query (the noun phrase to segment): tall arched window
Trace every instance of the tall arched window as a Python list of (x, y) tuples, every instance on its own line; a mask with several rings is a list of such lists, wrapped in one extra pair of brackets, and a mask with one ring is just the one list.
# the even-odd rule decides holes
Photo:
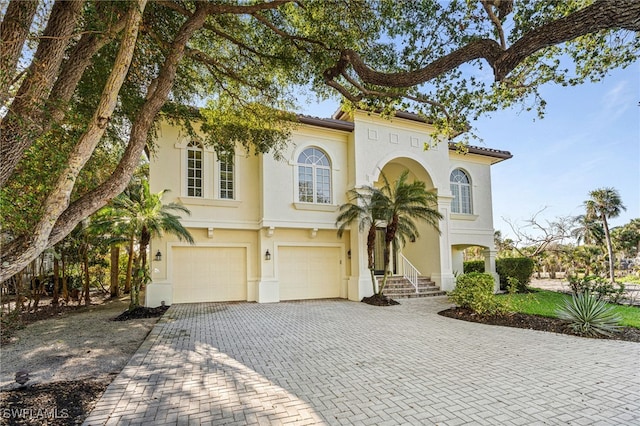
[(471, 186), (469, 177), (462, 169), (454, 169), (450, 176), (450, 186), (451, 192), (454, 198), (452, 202), (452, 213), (468, 214), (472, 214), (472, 207)]
[(326, 154), (318, 148), (307, 148), (298, 156), (298, 171), (299, 201), (312, 203), (331, 204), (331, 173), (330, 162)]
[(203, 148), (198, 142), (192, 141), (187, 145), (187, 195), (191, 197), (203, 197)]

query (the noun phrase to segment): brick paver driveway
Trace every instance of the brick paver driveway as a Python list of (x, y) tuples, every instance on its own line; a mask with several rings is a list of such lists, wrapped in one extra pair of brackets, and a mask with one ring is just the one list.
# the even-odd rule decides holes
[(129, 363), (107, 390), (85, 424), (328, 424), (368, 425), (395, 424), (484, 424), (497, 425), (560, 424), (640, 424), (640, 343), (586, 339), (549, 333), (469, 323), (438, 316), (436, 312), (448, 306), (445, 298), (402, 301), (402, 305), (382, 308), (349, 301), (330, 300), (265, 304), (246, 303), (173, 305)]

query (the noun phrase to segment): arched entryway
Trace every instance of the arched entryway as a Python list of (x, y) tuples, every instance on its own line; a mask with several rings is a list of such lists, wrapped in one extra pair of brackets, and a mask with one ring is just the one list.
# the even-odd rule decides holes
[[(402, 247), (395, 247), (391, 262), (391, 272), (395, 275), (402, 275), (409, 266), (407, 261), (416, 268), (420, 275), (429, 277), (440, 272), (440, 236), (439, 231), (423, 221), (416, 220), (419, 236), (413, 241), (409, 241)], [(373, 186), (380, 187), (384, 185), (382, 173), (392, 185), (404, 171), (409, 171), (408, 182), (419, 181), (424, 182), (427, 190), (437, 192), (432, 179), (425, 167), (414, 159), (405, 157), (398, 157), (388, 160), (385, 164), (378, 168), (374, 178)], [(382, 267), (383, 261), (382, 257), (384, 241), (384, 229), (380, 229), (376, 241), (376, 249), (374, 256), (376, 267), (376, 273), (382, 274), (384, 272)], [(433, 207), (437, 209), (438, 205)]]

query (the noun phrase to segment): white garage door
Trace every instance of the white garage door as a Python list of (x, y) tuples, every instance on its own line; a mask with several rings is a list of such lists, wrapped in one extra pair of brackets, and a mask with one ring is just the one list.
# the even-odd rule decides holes
[(340, 249), (336, 247), (280, 247), (278, 251), (279, 264), (280, 300), (292, 300), (340, 297), (341, 276), (340, 257)]
[(172, 248), (173, 260), (173, 303), (211, 302), (247, 300), (246, 249), (234, 247), (176, 247)]

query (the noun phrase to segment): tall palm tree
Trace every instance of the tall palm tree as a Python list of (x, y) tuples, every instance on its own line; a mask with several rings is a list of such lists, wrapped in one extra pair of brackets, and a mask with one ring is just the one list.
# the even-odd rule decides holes
[(427, 190), (424, 181), (408, 182), (409, 171), (405, 170), (393, 184), (389, 182), (386, 176), (382, 173), (383, 186), (373, 194), (373, 203), (380, 212), (380, 216), (386, 220), (384, 255), (384, 269), (383, 282), (379, 289), (379, 294), (383, 293), (389, 274), (392, 244), (397, 248), (403, 247), (408, 239), (413, 241), (420, 235), (415, 221), (420, 219), (439, 231), (439, 220), (443, 217), (437, 210), (437, 195)]
[(130, 242), (136, 237), (138, 244), (138, 256), (136, 256), (131, 289), (131, 300), (129, 310), (140, 306), (139, 294), (142, 284), (146, 284), (150, 279), (147, 267), (147, 250), (152, 237), (159, 237), (166, 233), (173, 234), (181, 240), (194, 244), (194, 240), (189, 232), (180, 222), (181, 216), (171, 213), (175, 211), (190, 214), (189, 209), (177, 203), (162, 204), (162, 199), (167, 190), (154, 194), (150, 193), (149, 184), (145, 179), (131, 184), (122, 194), (113, 200), (111, 216), (114, 224), (120, 224), (126, 228)]
[(590, 218), (596, 218), (601, 221), (604, 230), (609, 259), (609, 271), (611, 283), (615, 282), (615, 277), (614, 266), (615, 262), (612, 243), (607, 219), (616, 217), (627, 208), (622, 204), (621, 198), (617, 190), (613, 188), (600, 188), (589, 192), (590, 199), (585, 202), (586, 212), (586, 216)]
[(574, 222), (577, 226), (571, 230), (571, 236), (576, 238), (577, 244), (584, 243), (590, 245), (601, 245), (604, 243), (605, 235), (602, 223), (600, 223), (599, 219), (590, 215), (586, 214), (577, 216), (574, 218)]
[(358, 222), (358, 227), (361, 232), (367, 229), (367, 250), (368, 268), (370, 272), (374, 294), (378, 293), (374, 270), (375, 270), (374, 255), (377, 228), (383, 224), (383, 219), (380, 214), (381, 212), (374, 203), (381, 198), (372, 196), (379, 190), (372, 186), (365, 186), (357, 189), (352, 189), (348, 192), (349, 202), (340, 206), (340, 213), (336, 221), (336, 226), (338, 226), (338, 236), (341, 237), (346, 229), (354, 222)]

